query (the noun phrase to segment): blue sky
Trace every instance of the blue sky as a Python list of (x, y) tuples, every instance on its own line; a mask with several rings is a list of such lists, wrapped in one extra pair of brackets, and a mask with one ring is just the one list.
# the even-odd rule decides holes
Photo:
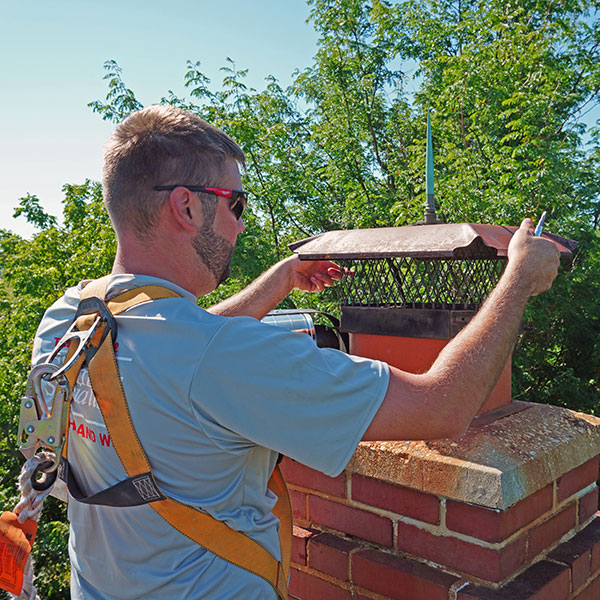
[[(284, 86), (290, 83), (295, 69), (309, 66), (316, 51), (317, 35), (307, 20), (310, 10), (304, 0), (173, 0), (169, 2), (151, 0), (0, 0), (0, 18), (3, 25), (0, 46), (0, 226), (28, 237), (35, 231), (23, 218), (12, 219), (19, 198), (29, 193), (37, 195), (48, 212), (60, 217), (63, 184), (80, 184), (87, 178), (100, 181), (103, 146), (114, 126), (104, 121), (86, 105), (92, 100), (104, 100), (107, 90), (103, 67), (105, 60), (114, 59), (122, 67), (124, 80), (144, 105), (156, 103), (171, 89), (179, 96), (186, 96), (183, 81), (187, 60), (200, 61), (204, 72), (218, 85), (223, 77), (219, 70), (230, 56), (240, 68), (249, 68), (248, 85), (263, 90), (267, 75), (275, 75)], [(600, 109), (597, 105), (583, 120), (593, 124), (600, 116)]]
[(200, 61), (204, 72), (217, 84), (223, 79), (219, 69), (230, 56), (240, 68), (249, 68), (247, 84), (262, 90), (266, 75), (274, 75), (285, 85), (290, 84), (293, 71), (310, 65), (316, 49), (317, 35), (306, 21), (310, 9), (303, 0), (220, 0), (172, 0), (168, 2), (153, 0), (28, 0), (24, 2), (0, 0), (2, 31), (0, 38), (0, 202), (0, 226), (29, 237), (34, 231), (23, 218), (13, 219), (12, 214), (19, 198), (28, 193), (37, 195), (48, 212), (57, 216), (61, 214), (62, 185), (82, 183), (86, 178), (99, 180), (101, 176), (102, 147), (114, 127), (86, 106), (91, 100), (103, 100), (107, 91), (103, 68), (105, 60), (115, 59), (122, 68), (124, 80), (144, 105), (154, 104), (171, 89), (178, 95), (185, 95), (183, 81), (187, 60)]

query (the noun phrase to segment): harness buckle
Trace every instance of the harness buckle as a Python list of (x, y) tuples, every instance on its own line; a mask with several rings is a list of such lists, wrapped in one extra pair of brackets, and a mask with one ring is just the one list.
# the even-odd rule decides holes
[(25, 396), (21, 400), (20, 415), (18, 433), (18, 443), (21, 451), (28, 459), (40, 450), (49, 450), (54, 456), (49, 465), (44, 463), (43, 472), (48, 473), (56, 470), (59, 464), (66, 435), (68, 412), (66, 408), (72, 398), (72, 392), (71, 387), (65, 375), (56, 376), (59, 370), (58, 366), (47, 362), (36, 366), (31, 370), (28, 377)]

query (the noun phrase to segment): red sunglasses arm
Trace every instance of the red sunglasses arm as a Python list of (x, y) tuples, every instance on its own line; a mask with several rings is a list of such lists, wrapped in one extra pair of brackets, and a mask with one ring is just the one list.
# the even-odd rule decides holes
[(206, 190), (211, 191), (220, 196), (226, 197), (227, 198), (231, 198), (232, 196), (233, 190), (220, 188), (208, 187), (204, 186)]

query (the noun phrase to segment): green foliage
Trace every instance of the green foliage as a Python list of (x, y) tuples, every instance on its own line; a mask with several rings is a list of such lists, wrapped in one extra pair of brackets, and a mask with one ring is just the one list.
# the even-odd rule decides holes
[(107, 120), (117, 123), (123, 119), (129, 114), (144, 107), (138, 101), (132, 91), (125, 86), (121, 76), (122, 70), (114, 60), (105, 61), (104, 68), (106, 72), (104, 79), (108, 81), (108, 85), (109, 91), (106, 98), (107, 103), (103, 103), (99, 101), (92, 101), (88, 105), (93, 111), (98, 113), (102, 116), (103, 120)]
[[(365, 3), (352, 0), (313, 0), (311, 17), (321, 36), (315, 64), (298, 75), (293, 91), (308, 102), (310, 107), (307, 115), (311, 120), (311, 138), (320, 162), (319, 168), (336, 220), (335, 225), (344, 228), (365, 227), (407, 223), (417, 218), (415, 188), (410, 166), (413, 159), (413, 142), (418, 126), (402, 86), (403, 74), (393, 66), (401, 51), (394, 43), (395, 34), (388, 21), (390, 7), (384, 2)], [(394, 218), (390, 211), (400, 197), (403, 201)]]
[[(523, 0), (519, 2), (464, 0), (309, 0), (312, 22), (320, 37), (314, 63), (298, 73), (287, 90), (272, 76), (260, 92), (245, 85), (246, 71), (227, 58), (220, 86), (213, 86), (198, 62), (188, 61), (184, 78), (188, 98), (179, 98), (170, 91), (159, 101), (187, 108), (229, 133), (247, 153), (244, 185), (252, 194), (228, 283), (200, 301), (206, 307), (243, 288), (276, 260), (288, 255), (287, 243), (330, 229), (410, 224), (422, 218), (425, 195), (425, 113), (431, 107), (436, 171), (436, 200), (447, 220), (514, 224), (548, 210), (547, 229), (580, 242), (572, 268), (562, 272), (551, 291), (531, 300), (514, 360), (514, 391), (517, 398), (556, 404), (600, 415), (600, 129), (588, 132), (591, 142), (584, 148), (581, 114), (597, 104), (600, 87), (600, 0)], [(23, 392), (34, 331), (43, 312), (71, 284), (109, 272), (117, 245), (96, 182), (64, 186), (63, 223), (45, 213), (37, 196), (22, 197), (14, 215), (24, 217), (40, 230), (30, 241), (0, 229), (0, 479), (0, 494), (7, 509), (15, 502), (14, 482), (22, 462), (15, 446), (18, 397)], [(40, 526), (36, 554), (43, 597), (60, 599), (68, 594), (68, 565), (64, 508), (51, 503)], [(114, 60), (106, 63), (107, 99), (88, 105), (103, 118), (117, 123), (141, 105), (123, 81), (121, 68)], [(293, 292), (282, 305), (337, 310), (336, 291), (315, 295)], [(412, 83), (405, 73), (417, 68)]]
[(600, 236), (598, 231), (593, 232), (583, 229), (577, 237), (581, 244), (573, 267), (570, 271), (561, 273), (550, 291), (530, 301), (525, 318), (527, 325), (516, 355), (514, 380), (517, 398), (558, 405), (600, 416)]
[(14, 217), (24, 216), (28, 222), (40, 229), (45, 229), (51, 226), (56, 225), (56, 221), (55, 217), (46, 214), (40, 204), (39, 199), (35, 196), (29, 194), (21, 199), (19, 205), (14, 212)]
[(53, 498), (48, 498), (44, 504), (44, 511), (39, 525), (33, 552), (36, 576), (36, 586), (38, 590), (43, 590), (43, 600), (67, 600), (71, 597), (69, 591), (70, 577), (69, 560), (67, 543), (69, 528), (65, 504)]
[[(37, 325), (47, 307), (60, 297), (66, 288), (75, 285), (82, 279), (98, 277), (110, 271), (116, 248), (115, 238), (102, 201), (100, 184), (87, 181), (81, 185), (64, 185), (63, 225), (57, 225), (57, 219), (44, 212), (35, 196), (28, 196), (22, 199), (16, 212), (41, 229), (30, 241), (0, 229), (0, 338), (1, 342), (0, 363), (0, 453), (3, 457), (0, 463), (0, 488), (4, 510), (10, 510), (16, 505), (17, 497), (15, 483), (23, 462), (16, 444), (19, 401), (25, 390), (25, 384), (29, 369), (32, 344)], [(37, 563), (38, 587), (43, 598), (55, 600), (69, 597), (69, 564), (66, 546), (68, 528), (65, 507), (53, 500), (46, 500), (34, 549), (34, 556)]]
[(415, 100), (420, 107), (432, 107), (439, 195), (444, 211), (456, 221), (478, 219), (489, 222), (518, 222), (521, 217), (549, 210), (555, 218), (561, 219), (573, 212), (571, 205), (581, 184), (581, 163), (584, 156), (580, 143), (583, 126), (578, 121), (582, 108), (597, 101), (600, 70), (598, 60), (599, 25), (587, 23), (584, 7), (594, 7), (597, 2), (581, 3), (523, 2), (512, 5), (497, 1), (483, 3), (472, 2), (406, 2), (400, 7), (406, 27), (399, 40), (404, 46), (409, 35), (413, 46), (409, 53), (415, 58), (421, 58), (420, 67), (424, 80)]
[[(538, 0), (512, 4), (493, 0), (485, 3), (472, 0), (419, 2), (411, 0), (388, 6), (398, 51), (418, 63), (422, 84), (415, 97), (414, 109), (424, 116), (427, 108), (432, 107), (432, 126), (436, 158), (436, 199), (447, 219), (454, 222), (468, 221), (518, 224), (525, 215), (536, 219), (543, 210), (549, 211), (548, 229), (581, 243), (572, 270), (562, 273), (551, 291), (532, 301), (525, 316), (526, 328), (514, 360), (514, 387), (517, 396), (600, 414), (599, 355), (598, 351), (600, 303), (598, 262), (600, 258), (598, 138), (596, 133), (593, 150), (586, 152), (581, 142), (584, 128), (579, 119), (584, 110), (597, 104), (600, 85), (600, 30), (597, 18), (598, 1), (557, 3)], [(424, 133), (414, 143), (419, 148), (413, 165), (421, 175), (414, 178), (420, 196), (424, 190)]]

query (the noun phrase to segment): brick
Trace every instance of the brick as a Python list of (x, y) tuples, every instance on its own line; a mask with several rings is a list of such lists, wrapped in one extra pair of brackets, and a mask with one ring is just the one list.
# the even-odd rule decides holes
[(581, 547), (588, 548), (593, 551), (596, 550), (600, 551), (600, 519), (594, 518), (589, 524), (568, 541), (572, 543), (577, 544)]
[(557, 480), (557, 500), (561, 502), (587, 486), (593, 483), (598, 479), (599, 465), (599, 461), (600, 457), (596, 456), (569, 472), (565, 474)]
[(332, 576), (341, 581), (350, 581), (349, 573), (350, 557), (351, 552), (361, 547), (358, 543), (343, 539), (333, 534), (324, 533), (310, 540), (308, 547), (308, 566), (313, 569), (317, 570)]
[[(600, 570), (600, 519), (595, 519), (569, 540), (557, 547), (554, 551), (549, 554), (549, 557), (565, 564), (569, 564), (571, 557), (576, 558), (576, 556), (588, 554), (591, 555), (590, 571), (587, 576), (593, 575)], [(575, 585), (574, 589), (578, 588)]]
[(352, 555), (352, 572), (354, 585), (380, 594), (393, 600), (415, 600), (419, 599), (436, 600), (447, 600), (450, 587), (459, 579), (417, 562), (400, 557), (373, 550), (363, 550)]
[(587, 493), (586, 495), (579, 499), (579, 524), (583, 523), (592, 517), (598, 509), (598, 499), (599, 493), (597, 485), (593, 490)]
[(351, 592), (328, 581), (323, 580), (310, 573), (305, 572), (292, 568), (290, 572), (289, 593), (301, 600), (318, 600), (322, 599), (333, 600), (351, 600), (352, 596)]
[(598, 515), (582, 530), (572, 539), (579, 539), (590, 548), (591, 554), (591, 574), (594, 575), (600, 573), (600, 519)]
[(562, 544), (549, 554), (548, 558), (561, 563), (569, 568), (571, 572), (571, 582), (572, 590), (575, 591), (584, 585), (590, 576), (591, 570), (591, 547), (581, 538), (574, 537), (570, 540)]
[(398, 521), (398, 540), (397, 544), (399, 550), (452, 568), (464, 573), (492, 582), (499, 582), (505, 580), (525, 563), (526, 551), (525, 536), (521, 536), (512, 542), (499, 549), (493, 549), (469, 543), (451, 536), (438, 536), (417, 527)]
[(576, 504), (574, 501), (561, 511), (551, 517), (528, 532), (529, 541), (528, 554), (528, 559), (532, 560), (543, 551), (552, 545), (576, 526)]
[(305, 493), (294, 490), (289, 490), (291, 504), (292, 506), (292, 512), (294, 521), (299, 520), (304, 521), (307, 519), (306, 508), (307, 496)]
[(598, 600), (600, 597), (600, 577), (598, 577), (590, 583), (586, 588), (573, 598), (573, 600)]
[(314, 535), (314, 532), (302, 528), (296, 525), (293, 525), (292, 551), (291, 556), (291, 562), (302, 565), (306, 565), (307, 547), (308, 540)]
[(309, 499), (309, 519), (311, 523), (327, 527), (384, 546), (391, 547), (393, 543), (393, 525), (390, 519), (363, 510), (311, 495)]
[(496, 590), (475, 585), (470, 583), (458, 592), (456, 600), (567, 600), (570, 593), (569, 571), (567, 567), (546, 561), (540, 561), (531, 567), (514, 580), (501, 588)]
[(452, 500), (447, 500), (446, 511), (446, 525), (448, 529), (478, 538), (490, 542), (498, 542), (502, 541), (534, 521), (552, 508), (553, 502), (553, 485), (548, 485), (504, 511), (495, 510)]
[(377, 479), (354, 474), (352, 478), (352, 499), (363, 503), (433, 524), (440, 524), (440, 503), (436, 496), (403, 486), (394, 485)]
[(345, 472), (334, 478), (327, 476), (320, 472), (305, 466), (298, 462), (286, 457), (281, 464), (282, 472), (287, 483), (321, 492), (327, 494), (344, 498), (346, 497), (346, 485)]

